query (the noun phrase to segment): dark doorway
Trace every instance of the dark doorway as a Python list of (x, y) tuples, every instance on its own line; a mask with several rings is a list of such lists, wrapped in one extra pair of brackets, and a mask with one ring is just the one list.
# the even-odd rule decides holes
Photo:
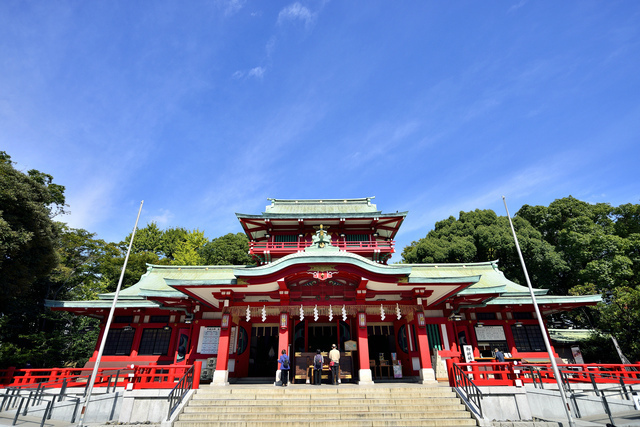
[(278, 326), (252, 326), (251, 331), (249, 365), (249, 377), (263, 377), (274, 376), (278, 368), (277, 362), (278, 358)]
[(328, 352), (331, 348), (332, 344), (338, 344), (337, 324), (333, 323), (308, 323), (308, 345), (307, 352), (315, 352), (318, 348), (323, 352)]
[(382, 359), (388, 361), (392, 360), (391, 354), (396, 352), (395, 338), (393, 324), (388, 325), (371, 325), (367, 327), (369, 355), (370, 359), (378, 361)]

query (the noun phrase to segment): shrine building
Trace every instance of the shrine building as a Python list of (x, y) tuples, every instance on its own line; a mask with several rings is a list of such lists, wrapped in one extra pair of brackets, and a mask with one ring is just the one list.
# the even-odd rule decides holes
[[(274, 377), (278, 368), (277, 359), (283, 348), (292, 358), (291, 379), (296, 382), (308, 381), (311, 361), (318, 348), (326, 355), (335, 343), (341, 352), (340, 379), (366, 385), (379, 380), (409, 379), (422, 382), (446, 378), (445, 359), (464, 359), (463, 348), (477, 360), (493, 359), (493, 349), (500, 348), (511, 360), (549, 360), (528, 288), (512, 282), (501, 272), (497, 261), (465, 264), (386, 264), (395, 251), (394, 239), (408, 212), (382, 213), (369, 198), (348, 199), (296, 200), (269, 199), (271, 203), (261, 215), (236, 214), (250, 242), (250, 255), (256, 260), (256, 266), (181, 266), (151, 265), (136, 284), (120, 292), (100, 366), (120, 366), (126, 364), (166, 364), (203, 362), (214, 384), (225, 385), (232, 379)], [(91, 301), (46, 301), (49, 308), (101, 319), (101, 334), (88, 367), (95, 363), (114, 296), (111, 292)], [(550, 296), (545, 289), (534, 289), (543, 316), (597, 303), (601, 296)]]

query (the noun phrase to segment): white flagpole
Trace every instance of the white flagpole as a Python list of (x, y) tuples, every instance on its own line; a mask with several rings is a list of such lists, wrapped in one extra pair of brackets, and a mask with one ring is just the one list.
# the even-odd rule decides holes
[(144, 201), (141, 201), (139, 210), (130, 241), (115, 294), (108, 318), (105, 327), (99, 350), (89, 383), (85, 400), (81, 412), (79, 421), (77, 425), (79, 427), (83, 427), (83, 424), (87, 406), (88, 406), (97, 375), (101, 359), (107, 339), (107, 337), (114, 314), (125, 271), (129, 257), (137, 227)]
[(530, 280), (526, 266), (519, 244), (513, 224), (508, 210), (505, 196), (502, 196), (505, 208), (513, 235), (516, 247), (521, 263), (525, 277), (530, 293), (532, 301), (537, 317), (539, 325), (549, 358), (551, 362), (554, 374), (564, 407), (568, 421), (570, 427), (575, 427), (575, 424), (572, 418), (569, 405), (566, 397), (557, 365), (553, 355), (547, 333), (535, 296)]

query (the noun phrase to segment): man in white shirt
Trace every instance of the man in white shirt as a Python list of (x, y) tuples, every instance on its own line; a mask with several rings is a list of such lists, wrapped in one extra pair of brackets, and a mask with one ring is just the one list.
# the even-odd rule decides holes
[(332, 385), (338, 385), (339, 365), (340, 353), (337, 349), (336, 344), (332, 344), (332, 349), (329, 353), (329, 357), (330, 361), (332, 376)]

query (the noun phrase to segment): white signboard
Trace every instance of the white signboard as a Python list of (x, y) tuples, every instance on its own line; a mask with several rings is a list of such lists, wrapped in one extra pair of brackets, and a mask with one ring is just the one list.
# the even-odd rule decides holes
[(218, 354), (218, 346), (220, 334), (220, 327), (201, 327), (200, 330), (197, 352), (201, 354)]
[(482, 327), (475, 327), (475, 331), (478, 342), (491, 341), (506, 341), (506, 337), (502, 326), (486, 326)]
[(584, 360), (581, 352), (579, 346), (572, 346), (571, 349), (573, 358), (574, 358), (576, 364), (584, 364)]
[(463, 348), (464, 355), (465, 359), (465, 363), (468, 363), (476, 361), (475, 360), (472, 346), (468, 345), (464, 345)]

